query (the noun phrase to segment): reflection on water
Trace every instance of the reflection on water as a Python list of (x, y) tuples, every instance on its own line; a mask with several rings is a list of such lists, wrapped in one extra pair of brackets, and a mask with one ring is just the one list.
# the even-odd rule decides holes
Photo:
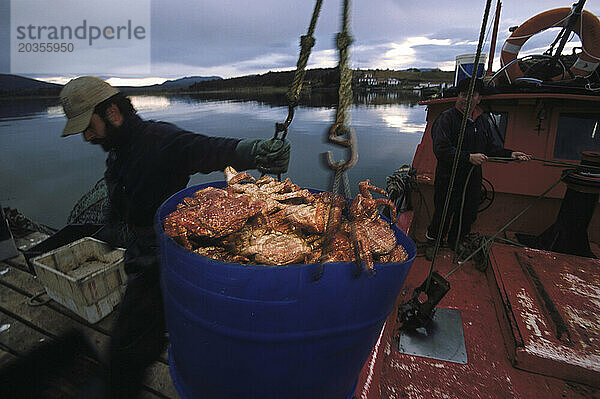
[(165, 96), (143, 96), (138, 95), (134, 96), (129, 97), (134, 107), (138, 112), (151, 111), (163, 110), (169, 108), (170, 104), (169, 98)]
[(0, 98), (0, 123), (12, 120), (27, 119), (41, 114), (45, 114), (49, 108), (53, 108), (61, 103), (58, 98)]
[[(26, 119), (44, 114), (49, 118), (59, 117), (64, 118), (64, 114), (59, 99), (55, 97), (51, 98), (30, 98), (25, 97), (21, 98), (0, 98), (0, 123), (16, 119)], [(140, 95), (130, 96), (133, 106), (140, 112), (162, 110), (169, 108), (170, 104), (170, 100), (167, 96), (157, 95), (148, 96)]]
[(400, 130), (404, 133), (423, 133), (424, 127), (422, 121), (415, 121), (411, 119), (414, 112), (411, 108), (399, 106), (388, 106), (384, 107), (378, 107), (374, 109), (375, 113), (379, 114), (380, 118), (391, 128), (395, 128)]
[(47, 108), (46, 113), (48, 118), (51, 118), (64, 117), (64, 114), (63, 109), (61, 105), (52, 105)]
[[(65, 119), (58, 99), (14, 99), (0, 101), (0, 146), (2, 153), (0, 160), (0, 204), (18, 209), (33, 219), (55, 227), (63, 226), (74, 204), (103, 175), (106, 155), (99, 147), (85, 143), (80, 135), (60, 138)], [(359, 158), (357, 164), (348, 172), (353, 195), (359, 181), (369, 178), (376, 186), (385, 187), (385, 177), (404, 164), (410, 163), (425, 126), (425, 107), (416, 105), (415, 99), (407, 99), (393, 93), (364, 93), (355, 95), (355, 103), (351, 110), (351, 124), (357, 134)], [(252, 99), (209, 98), (205, 96), (175, 96), (171, 95), (141, 96), (132, 96), (132, 101), (143, 118), (170, 122), (190, 131), (215, 136), (259, 138), (273, 137), (275, 123), (285, 121), (288, 111), (285, 96), (281, 95)], [(332, 172), (321, 165), (322, 153), (331, 150), (337, 161), (347, 156), (344, 150), (325, 141), (326, 132), (334, 120), (336, 99), (329, 93), (315, 93), (298, 106), (287, 136), (293, 146), (288, 177), (301, 186), (330, 190)], [(192, 177), (190, 185), (223, 179), (222, 173), (215, 172), (208, 175), (197, 174)]]
[[(196, 93), (179, 97), (183, 101), (197, 102), (200, 101), (228, 101), (243, 102), (252, 101), (262, 104), (277, 107), (288, 105), (288, 101), (285, 93), (259, 92), (253, 91), (249, 92), (238, 91), (234, 92), (202, 93)], [(408, 91), (369, 91), (361, 90), (353, 92), (353, 103), (357, 105), (373, 105), (400, 104), (412, 106), (416, 106), (420, 98), (413, 93)], [(322, 90), (314, 90), (307, 93), (303, 93), (299, 101), (299, 105), (309, 107), (336, 107), (338, 103), (338, 95), (337, 90), (324, 89)]]
[(414, 93), (406, 91), (362, 91), (354, 94), (354, 104), (373, 105), (400, 104), (414, 106), (419, 102), (419, 97), (414, 95)]

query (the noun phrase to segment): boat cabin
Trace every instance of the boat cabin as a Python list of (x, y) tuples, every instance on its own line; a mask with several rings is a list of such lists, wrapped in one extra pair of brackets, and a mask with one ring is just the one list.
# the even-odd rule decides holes
[[(498, 141), (508, 148), (532, 154), (534, 158), (556, 162), (531, 161), (523, 163), (500, 161), (489, 161), (483, 165), (484, 184), (488, 199), (482, 206), (489, 206), (479, 214), (473, 230), (494, 233), (560, 178), (568, 163), (579, 164), (584, 151), (600, 152), (600, 96), (555, 92), (529, 93), (502, 93), (483, 96), (480, 106), (489, 116), (490, 125)], [(431, 126), (440, 113), (454, 105), (456, 97), (424, 101), (420, 103), (427, 106), (427, 125), (421, 142), (417, 147), (412, 166), (417, 169), (417, 179), (428, 203), (432, 206), (433, 184), (436, 162), (432, 147)], [(555, 219), (566, 191), (566, 184), (559, 184), (534, 206), (512, 224), (509, 230), (533, 235), (541, 234)], [(596, 207), (588, 229), (590, 242), (600, 245), (600, 208)], [(423, 233), (428, 223), (417, 217), (413, 226), (417, 235)], [(491, 189), (495, 194), (490, 205)], [(418, 204), (421, 199), (415, 197), (413, 203)]]

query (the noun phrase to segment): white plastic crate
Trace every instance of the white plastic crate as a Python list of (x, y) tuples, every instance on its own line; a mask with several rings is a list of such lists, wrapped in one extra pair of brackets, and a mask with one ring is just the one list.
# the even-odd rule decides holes
[(125, 250), (120, 248), (114, 249), (102, 241), (90, 237), (86, 237), (36, 257), (32, 261), (38, 279), (45, 288), (48, 295), (54, 300), (73, 311), (90, 323), (94, 323), (111, 313), (113, 309), (120, 301), (125, 290), (126, 278), (123, 259)]

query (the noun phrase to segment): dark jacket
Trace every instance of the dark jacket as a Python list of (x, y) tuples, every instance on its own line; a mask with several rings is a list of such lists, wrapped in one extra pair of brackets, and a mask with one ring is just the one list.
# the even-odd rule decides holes
[[(449, 175), (451, 170), (457, 146), (463, 115), (455, 106), (441, 113), (432, 126), (433, 151), (438, 161), (437, 169), (447, 170)], [(512, 150), (504, 149), (499, 141), (493, 136), (488, 119), (487, 114), (481, 114), (474, 120), (468, 119), (459, 160), (459, 168), (469, 166), (469, 155), (473, 153), (483, 153), (489, 156), (507, 157), (511, 156)]]
[[(473, 153), (483, 153), (488, 156), (511, 157), (512, 150), (504, 149), (500, 141), (494, 138), (487, 115), (482, 113), (473, 120), (468, 119), (463, 142), (452, 196), (457, 198), (452, 201), (458, 203), (465, 184), (469, 185), (468, 196), (477, 196), (482, 180), (482, 167), (473, 165), (469, 161), (469, 155)], [(455, 106), (441, 113), (434, 123), (431, 129), (434, 153), (438, 161), (435, 174), (435, 189), (440, 195), (446, 192), (450, 181), (452, 166), (460, 132), (463, 115)], [(442, 202), (444, 196), (437, 198)], [(473, 171), (469, 174), (472, 166)]]
[(240, 139), (210, 137), (183, 130), (169, 123), (150, 121), (145, 121), (135, 115), (125, 119), (124, 123), (118, 128), (116, 148), (109, 152), (105, 176), (111, 205), (110, 218), (112, 222), (122, 221), (131, 227), (152, 227), (154, 214), (160, 205), (169, 197), (187, 186), (191, 175), (200, 172), (205, 173), (222, 170), (228, 165), (233, 163), (235, 149)]

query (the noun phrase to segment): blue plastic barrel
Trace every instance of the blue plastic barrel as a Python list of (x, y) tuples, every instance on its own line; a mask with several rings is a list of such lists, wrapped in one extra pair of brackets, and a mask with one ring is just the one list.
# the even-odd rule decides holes
[[(455, 78), (454, 85), (456, 86), (461, 80), (472, 77), (474, 69), (475, 63), (476, 54), (464, 54), (456, 56)], [(487, 54), (483, 53), (480, 56), (479, 65), (477, 71), (477, 78), (482, 79), (485, 73), (485, 65)]]
[(403, 263), (375, 265), (375, 277), (363, 272), (357, 276), (356, 263), (325, 263), (323, 276), (315, 282), (318, 264), (275, 266), (231, 264), (207, 258), (186, 250), (164, 233), (162, 222), (182, 199), (207, 186), (224, 187), (224, 181), (190, 187), (177, 193), (162, 204), (156, 215), (156, 227), (159, 234), (162, 268), (161, 280), (170, 342), (169, 354), (170, 372), (177, 390), (183, 399), (204, 398), (244, 398), (276, 399), (311, 398), (338, 399), (351, 398), (361, 369), (377, 339), (384, 322), (393, 306), (416, 254), (415, 244), (399, 229), (393, 227), (398, 241), (406, 250), (410, 259)]

